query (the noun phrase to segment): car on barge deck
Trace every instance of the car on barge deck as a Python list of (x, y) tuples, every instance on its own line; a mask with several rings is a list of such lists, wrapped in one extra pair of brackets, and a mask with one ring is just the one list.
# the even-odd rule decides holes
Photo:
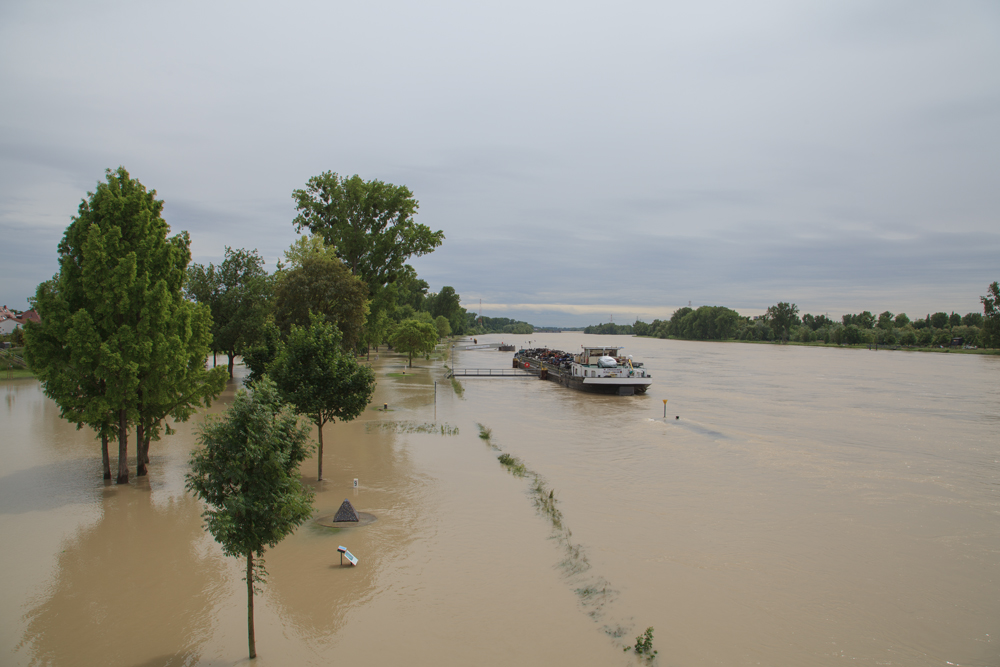
[(513, 367), (538, 372), (541, 378), (551, 380), (573, 389), (626, 396), (645, 392), (652, 383), (652, 378), (640, 362), (634, 362), (631, 357), (624, 356), (619, 352), (624, 348), (613, 346), (584, 346), (580, 354), (574, 355), (561, 351), (544, 348), (520, 349), (513, 358)]

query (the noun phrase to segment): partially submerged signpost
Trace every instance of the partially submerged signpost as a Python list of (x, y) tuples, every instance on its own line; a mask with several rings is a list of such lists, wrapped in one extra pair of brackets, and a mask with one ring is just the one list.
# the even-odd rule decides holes
[(338, 551), (341, 555), (341, 565), (343, 565), (343, 560), (345, 556), (353, 567), (358, 564), (358, 560), (346, 547), (342, 546), (338, 546)]

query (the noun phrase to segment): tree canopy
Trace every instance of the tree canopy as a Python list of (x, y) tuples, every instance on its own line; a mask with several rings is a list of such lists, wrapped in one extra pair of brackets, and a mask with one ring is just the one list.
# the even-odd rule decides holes
[(195, 264), (190, 267), (187, 291), (189, 297), (208, 306), (212, 315), (213, 351), (224, 351), (228, 356), (228, 369), (230, 380), (233, 376), (234, 357), (244, 352), (260, 335), (268, 313), (273, 290), (273, 281), (264, 268), (264, 260), (256, 250), (234, 249), (226, 245), (224, 260), (219, 267)]
[(365, 181), (356, 175), (345, 179), (330, 171), (309, 179), (306, 188), (293, 191), (298, 216), (293, 220), (298, 230), (306, 229), (323, 236), (327, 244), (335, 247), (338, 256), (345, 262), (352, 273), (364, 281), (373, 294), (399, 277), (408, 258), (429, 253), (442, 244), (444, 237), (443, 231), (433, 231), (425, 225), (417, 223), (413, 220), (419, 204), (409, 189), (377, 180)]
[(367, 287), (358, 277), (352, 274), (341, 260), (327, 253), (303, 253), (298, 266), (281, 272), (276, 285), (274, 314), (275, 322), (283, 334), (288, 334), (292, 326), (309, 327), (311, 320), (310, 313), (321, 315), (327, 322), (336, 326), (343, 335), (342, 343), (347, 350), (353, 351), (361, 339), (364, 326), (369, 313)]
[(434, 318), (441, 317), (447, 318), (452, 334), (461, 335), (465, 333), (467, 320), (466, 311), (460, 304), (460, 296), (452, 286), (444, 286), (437, 294), (431, 294), (426, 297), (427, 310)]
[(766, 314), (769, 322), (775, 331), (775, 335), (787, 342), (790, 328), (799, 322), (797, 315), (799, 309), (796, 305), (785, 302), (780, 302), (774, 306), (769, 307)]
[(409, 364), (412, 368), (412, 359), (415, 354), (424, 354), (432, 352), (438, 340), (438, 333), (433, 324), (419, 321), (415, 319), (409, 319), (401, 322), (389, 340), (393, 348), (408, 355)]
[(265, 548), (274, 546), (312, 515), (312, 491), (302, 486), (297, 468), (310, 452), (306, 428), (298, 425), (297, 416), (284, 409), (275, 384), (265, 379), (250, 386), (252, 391), (239, 390), (231, 407), (221, 419), (209, 420), (202, 428), (200, 436), (201, 448), (193, 451), (190, 462), (191, 470), (186, 477), (187, 487), (208, 505), (203, 514), (205, 524), (226, 555), (245, 559), (248, 605), (248, 641), (250, 658), (256, 657), (253, 612), (254, 584), (265, 580), (264, 559)]
[(438, 333), (439, 338), (444, 338), (448, 336), (452, 333), (449, 321), (443, 316), (438, 315), (434, 320), (434, 325)]

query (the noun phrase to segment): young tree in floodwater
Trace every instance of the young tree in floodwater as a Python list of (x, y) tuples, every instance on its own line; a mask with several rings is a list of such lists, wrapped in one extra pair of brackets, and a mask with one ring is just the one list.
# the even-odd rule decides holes
[(299, 426), (297, 416), (286, 409), (273, 382), (265, 378), (250, 386), (251, 391), (240, 390), (230, 408), (221, 419), (210, 420), (202, 428), (199, 439), (202, 447), (192, 453), (186, 487), (209, 505), (203, 513), (206, 527), (228, 556), (244, 558), (246, 563), (249, 658), (256, 658), (253, 597), (258, 584), (266, 580), (263, 556), (266, 547), (273, 547), (312, 515), (312, 492), (301, 484), (297, 466), (310, 454), (307, 427)]
[(299, 413), (308, 417), (316, 424), (318, 432), (318, 480), (322, 480), (323, 450), (323, 426), (329, 422), (353, 420), (362, 413), (370, 401), (375, 387), (375, 375), (370, 368), (359, 365), (351, 352), (342, 350), (341, 333), (321, 316), (310, 313), (311, 323), (307, 328), (292, 325), (290, 333), (267, 372), (276, 384), (284, 400), (292, 404)]
[(407, 319), (400, 323), (390, 338), (393, 348), (408, 355), (409, 364), (411, 368), (414, 354), (425, 354), (433, 351), (438, 341), (438, 332), (432, 323), (421, 322), (415, 319)]

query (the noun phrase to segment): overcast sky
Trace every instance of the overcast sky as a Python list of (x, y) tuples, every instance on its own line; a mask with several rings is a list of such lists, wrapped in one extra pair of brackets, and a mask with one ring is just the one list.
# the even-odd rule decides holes
[(56, 246), (81, 201), (109, 169), (122, 165), (163, 199), (170, 228), (190, 232), (195, 262), (219, 262), (226, 245), (259, 249), (270, 269), (294, 238), (292, 191), (325, 170), (407, 185), (421, 202), (417, 220), (447, 236), (441, 249), (412, 263), (434, 290), (453, 285), (468, 308), (548, 326), (663, 318), (682, 305), (725, 305), (751, 316), (782, 300), (811, 313), (980, 311), (979, 297), (1000, 274), (1000, 2), (980, 2), (505, 2), (19, 2), (0, 2), (0, 302), (24, 309), (37, 284), (57, 271)]

